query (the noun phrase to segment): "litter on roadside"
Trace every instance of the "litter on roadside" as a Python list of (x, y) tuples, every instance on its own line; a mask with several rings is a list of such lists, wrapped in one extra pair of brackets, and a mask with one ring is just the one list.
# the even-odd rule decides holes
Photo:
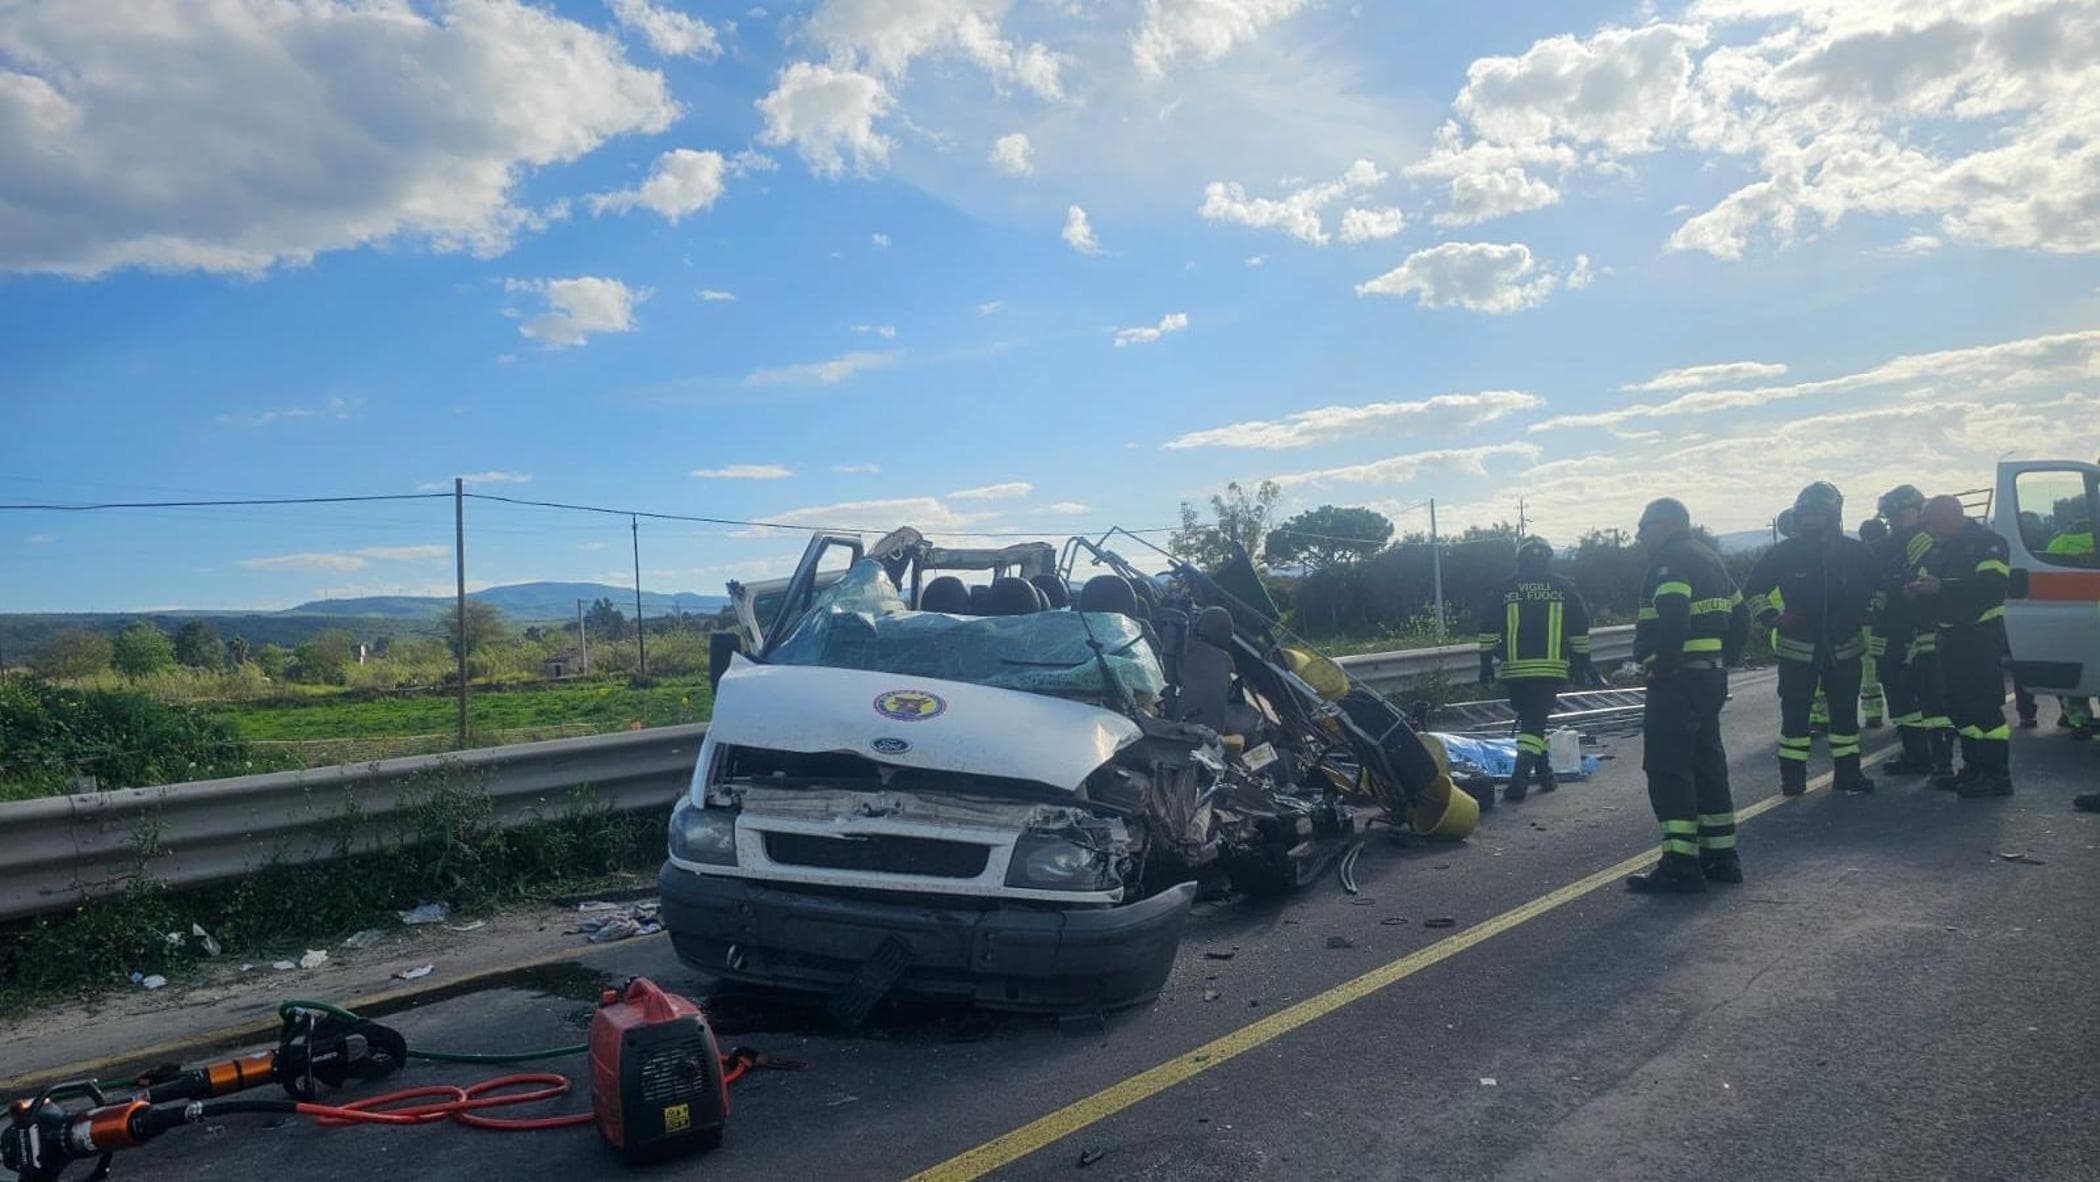
[(443, 922), (451, 916), (451, 906), (448, 902), (434, 901), (420, 904), (410, 911), (396, 912), (402, 923), (409, 925), (419, 925)]
[(321, 950), (307, 950), (303, 956), (298, 960), (297, 965), (300, 969), (313, 969), (326, 962), (328, 958), (327, 953)]
[(193, 923), (191, 929), (191, 934), (197, 937), (206, 956), (212, 958), (218, 957), (222, 952), (222, 945), (199, 924)]
[(147, 975), (134, 971), (128, 976), (132, 983), (139, 985), (148, 990), (156, 990), (165, 986), (167, 982), (165, 977), (157, 974)]
[(477, 919), (464, 924), (444, 924), (446, 930), (462, 933), (475, 931), (487, 926), (487, 921), (483, 919)]
[(584, 934), (590, 943), (607, 943), (642, 935), (653, 935), (663, 930), (659, 918), (659, 903), (645, 900), (623, 908), (613, 904), (584, 903), (578, 909), (595, 912), (581, 919), (569, 930), (567, 934)]
[(344, 947), (356, 949), (367, 949), (382, 943), (387, 935), (382, 929), (367, 928), (354, 933), (342, 942)]
[(407, 981), (418, 980), (431, 974), (434, 970), (434, 964), (426, 964), (415, 968), (400, 970), (391, 975), (396, 978)]
[(271, 963), (271, 968), (276, 971), (290, 971), (295, 969), (299, 966), (295, 962), (288, 960), (279, 960)]
[(616, 911), (620, 909), (619, 904), (605, 901), (588, 901), (577, 904), (577, 911), (584, 913), (605, 912)]

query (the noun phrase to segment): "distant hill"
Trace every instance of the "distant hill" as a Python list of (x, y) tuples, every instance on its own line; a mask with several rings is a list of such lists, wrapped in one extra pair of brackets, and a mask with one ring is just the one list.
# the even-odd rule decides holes
[(1758, 529), (1728, 533), (1719, 535), (1715, 538), (1722, 554), (1743, 553), (1760, 549), (1771, 545), (1773, 540), (1770, 529)]
[[(469, 593), (469, 598), (492, 605), (512, 619), (520, 621), (573, 619), (578, 599), (587, 604), (605, 597), (631, 616), (635, 597), (632, 590), (599, 583), (534, 582), (489, 588)], [(452, 606), (453, 597), (381, 596), (315, 600), (289, 609), (292, 614), (338, 616), (373, 616), (397, 619), (422, 619), (435, 616)], [(729, 602), (724, 596), (690, 593), (662, 593), (643, 591), (642, 600), (645, 615), (678, 611), (701, 614), (714, 612)]]

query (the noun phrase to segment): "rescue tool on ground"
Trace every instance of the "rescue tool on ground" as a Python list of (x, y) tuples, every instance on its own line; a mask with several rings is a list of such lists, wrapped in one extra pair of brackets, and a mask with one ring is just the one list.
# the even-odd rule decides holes
[[(417, 1125), (451, 1121), (490, 1131), (532, 1131), (595, 1124), (603, 1140), (630, 1164), (718, 1147), (729, 1110), (727, 1087), (752, 1066), (769, 1065), (765, 1057), (743, 1047), (723, 1055), (701, 1008), (641, 977), (602, 995), (586, 1043), (527, 1052), (482, 1054), (410, 1050), (401, 1033), (325, 1003), (297, 1001), (280, 1006), (283, 1026), (277, 1048), (136, 1080), (132, 1092), (95, 1079), (57, 1085), (12, 1104), (0, 1136), (0, 1165), (19, 1182), (59, 1182), (73, 1166), (88, 1163), (87, 1182), (110, 1177), (115, 1154), (185, 1126), (240, 1114), (303, 1115), (326, 1127), (353, 1124)], [(320, 1103), (320, 1092), (386, 1077), (414, 1059), (454, 1062), (518, 1062), (587, 1052), (592, 1112), (506, 1119), (486, 1114), (488, 1109), (557, 1099), (572, 1090), (566, 1076), (542, 1072), (506, 1075), (467, 1086), (429, 1085), (337, 1103)], [(282, 1088), (287, 1098), (243, 1098), (238, 1094), (272, 1085)]]

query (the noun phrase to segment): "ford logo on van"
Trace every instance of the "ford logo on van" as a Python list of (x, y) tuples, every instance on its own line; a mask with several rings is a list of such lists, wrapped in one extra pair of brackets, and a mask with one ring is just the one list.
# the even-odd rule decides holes
[(905, 754), (911, 750), (911, 743), (906, 740), (894, 737), (880, 737), (871, 741), (870, 746), (876, 753), (893, 756)]

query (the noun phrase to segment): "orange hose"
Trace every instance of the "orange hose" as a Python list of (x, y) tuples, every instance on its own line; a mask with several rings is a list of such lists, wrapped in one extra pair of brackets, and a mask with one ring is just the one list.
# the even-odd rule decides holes
[[(315, 1118), (323, 1128), (359, 1123), (413, 1126), (451, 1119), (474, 1127), (505, 1131), (528, 1131), (578, 1126), (593, 1122), (593, 1113), (580, 1113), (532, 1118), (498, 1118), (479, 1115), (477, 1110), (554, 1099), (567, 1094), (572, 1086), (567, 1077), (552, 1073), (524, 1073), (493, 1078), (469, 1086), (431, 1085), (367, 1097), (341, 1105), (299, 1103), (295, 1111)], [(441, 1102), (400, 1107), (393, 1106), (441, 1096)], [(503, 1090), (540, 1085), (529, 1091), (492, 1094)]]

